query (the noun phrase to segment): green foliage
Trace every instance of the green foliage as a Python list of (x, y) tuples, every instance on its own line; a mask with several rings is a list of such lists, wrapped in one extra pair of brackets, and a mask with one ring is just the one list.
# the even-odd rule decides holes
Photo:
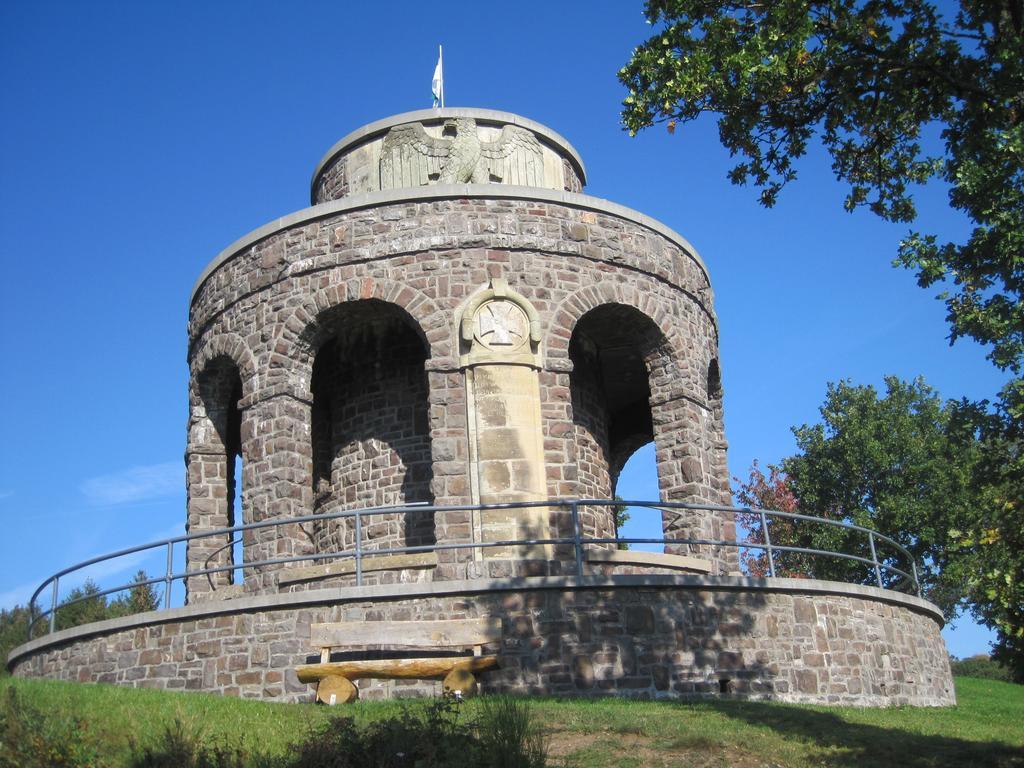
[(14, 688), (8, 688), (0, 701), (0, 768), (74, 768), (92, 766), (97, 763), (98, 755), (95, 747), (91, 741), (87, 725), (76, 717), (70, 720), (57, 720), (47, 717), (40, 711), (22, 699)]
[[(955, 289), (944, 296), (954, 339), (965, 335), (991, 346), (991, 358), (998, 366), (1019, 372), (1024, 361), (1024, 145), (1024, 13), (1019, 0), (960, 0), (957, 13), (945, 14), (928, 0), (776, 0), (770, 3), (691, 0), (647, 0), (644, 13), (657, 32), (634, 52), (618, 76), (630, 91), (623, 104), (622, 120), (631, 134), (662, 121), (670, 130), (705, 113), (717, 114), (721, 142), (739, 160), (728, 176), (735, 183), (757, 185), (763, 205), (772, 206), (784, 185), (797, 177), (794, 161), (806, 153), (808, 142), (817, 136), (831, 156), (834, 175), (849, 186), (846, 208), (865, 206), (886, 220), (908, 222), (915, 219), (912, 186), (937, 177), (950, 185), (950, 205), (964, 213), (975, 227), (966, 243), (941, 243), (932, 235), (913, 233), (901, 244), (897, 261), (915, 270), (923, 287), (946, 281)], [(921, 136), (932, 125), (941, 127), (942, 154), (928, 157)]]
[(57, 630), (65, 629), (101, 620), (107, 618), (107, 600), (105, 596), (100, 595), (101, 589), (95, 582), (87, 578), (83, 586), (74, 588), (60, 604), (57, 608), (55, 626)]
[[(829, 385), (820, 423), (793, 429), (800, 452), (782, 463), (800, 507), (815, 514), (872, 528), (892, 537), (911, 552), (919, 566), (919, 579), (929, 598), (950, 617), (956, 613), (965, 597), (954, 553), (950, 550), (951, 533), (975, 517), (981, 500), (973, 482), (981, 453), (981, 444), (973, 424), (974, 410), (962, 403), (944, 402), (921, 378), (909, 383), (887, 376), (883, 397), (872, 386), (854, 386), (847, 382)], [(825, 544), (870, 559), (870, 546), (865, 535), (834, 527), (814, 527), (812, 544)], [(832, 559), (820, 566), (826, 577), (873, 581), (874, 572), (860, 565)], [(879, 556), (905, 570), (909, 564), (889, 547), (877, 543)], [(900, 579), (890, 576), (885, 580), (890, 585)]]
[[(130, 746), (127, 761), (133, 768), (240, 768), (259, 765), (268, 768), (447, 768), (544, 768), (547, 764), (547, 741), (539, 730), (528, 703), (518, 699), (485, 698), (474, 719), (460, 715), (461, 704), (453, 698), (442, 698), (420, 706), (404, 706), (396, 713), (358, 723), (351, 717), (337, 716), (311, 729), (282, 756), (246, 748), (237, 732), (216, 734), (198, 717), (176, 712), (172, 720), (147, 741), (130, 732), (125, 736)], [(35, 768), (91, 766), (99, 763), (99, 741), (91, 736), (86, 722), (78, 717), (47, 717), (20, 696), (15, 687), (8, 687), (0, 701), (0, 768)], [(238, 715), (230, 719), (237, 726)]]
[(380, 766), (390, 768), (442, 768), (446, 766), (472, 768), (544, 768), (547, 764), (547, 742), (541, 735), (525, 701), (510, 699), (484, 699), (477, 722), (468, 722), (460, 716), (460, 702), (451, 696), (430, 701), (425, 708), (404, 708), (396, 715), (375, 720), (359, 727), (352, 718), (338, 717), (312, 732), (293, 748), (294, 758), (284, 763), (289, 768), (360, 768), (364, 766)]
[[(891, 768), (896, 754), (905, 768), (1019, 765), (1024, 745), (1024, 687), (988, 680), (956, 678), (957, 707), (940, 708), (897, 707), (881, 709), (713, 700), (694, 702), (531, 698), (523, 700), (536, 722), (542, 723), (565, 765), (601, 768), (632, 768), (643, 765), (763, 765), (800, 767), (828, 765)], [(182, 720), (186, 737), (201, 745), (229, 745), (254, 767), (290, 766), (305, 735), (338, 715), (339, 708), (274, 703), (212, 695), (15, 678), (0, 679), (0, 703), (10, 687), (25, 701), (75, 738), (70, 722), (78, 720), (88, 726), (85, 737), (101, 756), (95, 766), (131, 766), (140, 753), (127, 747), (131, 737), (157, 754), (175, 720)], [(422, 710), (431, 702), (363, 701), (342, 710), (360, 733), (374, 721), (399, 717), (403, 709)], [(462, 703), (460, 716), (473, 724), (489, 699), (483, 697)], [(472, 746), (468, 746), (462, 766), (473, 767)]]
[(146, 583), (150, 578), (141, 568), (136, 574), (128, 591), (109, 601), (107, 596), (100, 595), (101, 589), (92, 579), (87, 579), (82, 587), (73, 589), (61, 602), (57, 609), (56, 628), (60, 630), (91, 622), (120, 617), (158, 609), (160, 598), (159, 591), (151, 584)]
[[(626, 522), (630, 519), (630, 515), (626, 506), (622, 504), (616, 504), (611, 508), (612, 510), (616, 536), (621, 536), (622, 529)], [(616, 548), (620, 550), (629, 550), (629, 544), (625, 542), (620, 542)], [(617, 493), (613, 499), (620, 502), (623, 500)]]
[(477, 728), (481, 757), (480, 765), (489, 768), (543, 768), (547, 765), (548, 741), (538, 728), (528, 704), (524, 701), (510, 698), (488, 698), (483, 699), (480, 717)]
[[(981, 457), (970, 457), (976, 507), (969, 519), (959, 517), (961, 496), (952, 497), (948, 515), (915, 516), (913, 500), (904, 495), (891, 512), (876, 505), (891, 522), (914, 521), (924, 529), (904, 531), (914, 550), (936, 558), (926, 574), (933, 595), (947, 609), (965, 594), (975, 615), (999, 633), (996, 652), (1024, 680), (1024, 380), (1024, 9), (1020, 0), (961, 0), (949, 14), (927, 0), (776, 0), (770, 3), (690, 0), (647, 0), (645, 13), (656, 33), (637, 49), (618, 77), (629, 89), (621, 117), (631, 133), (664, 121), (670, 132), (705, 113), (717, 114), (720, 140), (739, 161), (728, 175), (734, 183), (757, 185), (763, 205), (773, 206), (783, 186), (796, 178), (795, 164), (815, 136), (831, 156), (834, 175), (849, 186), (846, 209), (865, 206), (888, 221), (909, 222), (915, 218), (913, 187), (934, 178), (948, 184), (950, 206), (966, 215), (973, 228), (965, 243), (942, 242), (934, 235), (912, 231), (899, 246), (896, 262), (915, 270), (921, 287), (942, 286), (952, 340), (967, 336), (988, 347), (991, 362), (1014, 375), (992, 410), (987, 402), (956, 407), (965, 429), (981, 432)], [(840, 488), (824, 489), (825, 513), (862, 517), (872, 499), (855, 497), (862, 489), (851, 475), (845, 497)], [(935, 538), (953, 549), (944, 580), (939, 579), (942, 551), (921, 544)], [(924, 132), (938, 129), (940, 150), (932, 157), (925, 153)], [(942, 486), (922, 494), (942, 501)], [(950, 477), (955, 493), (962, 484)]]
[(359, 728), (351, 718), (339, 717), (312, 733), (295, 749), (296, 757), (290, 768), (359, 768), (363, 766), (379, 766), (389, 768), (440, 768), (444, 766), (484, 766), (476, 758), (476, 743), (470, 726), (460, 720), (458, 701), (446, 697), (432, 702), (424, 709), (403, 708), (398, 715), (377, 720)]
[[(920, 379), (908, 383), (888, 376), (883, 397), (872, 386), (855, 386), (846, 381), (830, 385), (821, 412), (822, 422), (793, 429), (800, 453), (784, 460), (781, 467), (771, 467), (767, 478), (754, 463), (748, 482), (738, 484), (737, 499), (747, 505), (786, 512), (798, 512), (872, 528), (895, 539), (914, 556), (923, 590), (951, 617), (957, 613), (965, 596), (961, 563), (952, 544), (959, 528), (974, 517), (982, 501), (974, 483), (983, 449), (974, 423), (975, 411), (966, 403), (944, 402)], [(768, 521), (772, 543), (848, 553), (871, 559), (870, 542), (865, 534), (847, 529), (780, 518)], [(776, 574), (876, 584), (874, 569), (854, 561), (781, 552), (776, 554)], [(876, 538), (876, 551), (880, 561), (909, 572), (910, 563), (895, 548)], [(764, 542), (758, 516), (750, 516), (746, 522), (754, 541)], [(747, 565), (757, 575), (765, 574), (764, 555)], [(904, 578), (883, 572), (883, 584), (896, 587)]]
[(167, 727), (155, 743), (144, 748), (133, 744), (132, 768), (248, 768), (257, 760), (269, 766), (270, 764), (259, 758), (253, 758), (242, 749), (225, 743), (209, 745), (205, 744), (204, 734), (199, 730), (187, 726), (180, 717), (176, 717), (173, 723)]
[[(996, 657), (1012, 670), (1016, 680), (1024, 679), (1024, 524), (1019, 505), (1012, 501), (1022, 473), (1015, 444), (1008, 443), (1001, 418), (965, 401), (944, 401), (920, 379), (909, 383), (888, 376), (884, 396), (872, 387), (841, 382), (830, 386), (821, 413), (823, 422), (793, 429), (800, 452), (784, 460), (766, 479), (755, 465), (748, 483), (741, 483), (736, 497), (744, 504), (804, 513), (870, 527), (895, 539), (914, 556), (925, 594), (951, 618), (966, 606), (976, 618), (997, 631)], [(773, 543), (845, 552), (870, 559), (869, 543), (863, 534), (827, 526), (773, 522), (769, 528)], [(801, 575), (846, 581), (875, 582), (874, 570), (852, 561), (779, 553), (778, 575)], [(890, 547), (876, 540), (877, 551), (882, 561), (906, 571), (907, 563)], [(756, 516), (747, 522), (755, 541), (764, 539)], [(754, 575), (764, 575), (763, 557), (746, 564)], [(901, 578), (883, 574), (885, 585), (894, 586)]]
[[(64, 599), (58, 607), (55, 625), (57, 629), (64, 629), (95, 621), (124, 616), (159, 609), (160, 593), (152, 584), (145, 584), (150, 579), (143, 570), (139, 570), (134, 577), (131, 587), (124, 593), (110, 600), (105, 596), (99, 595), (100, 587), (88, 578), (83, 586), (72, 590)], [(0, 677), (9, 674), (6, 668), (6, 657), (12, 649), (26, 642), (28, 636), (29, 612), (26, 607), (18, 605), (9, 610), (0, 610)], [(45, 619), (36, 625), (35, 634), (45, 630)]]
[(27, 638), (29, 616), (27, 608), (19, 605), (9, 610), (0, 610), (0, 676), (8, 675), (6, 664), (7, 655), (15, 647), (25, 642)]
[[(953, 554), (960, 565), (958, 575), (964, 584), (972, 614), (998, 634), (993, 654), (996, 659), (1011, 669), (1015, 680), (1024, 683), (1024, 457), (1021, 453), (1023, 420), (1018, 415), (1010, 417), (998, 412), (985, 418), (981, 432), (984, 450), (977, 481), (983, 492), (981, 504), (976, 514), (950, 533)], [(1015, 406), (1003, 404), (1003, 412)], [(1020, 394), (1014, 389), (1014, 398)]]
[(952, 674), (957, 677), (965, 677), (1012, 682), (1012, 677), (1010, 671), (985, 654), (981, 654), (964, 659), (951, 659)]
[(112, 618), (130, 615), (160, 609), (160, 593), (153, 584), (145, 583), (150, 579), (145, 571), (140, 569), (133, 578), (133, 582), (127, 593), (119, 596), (107, 604), (107, 617)]

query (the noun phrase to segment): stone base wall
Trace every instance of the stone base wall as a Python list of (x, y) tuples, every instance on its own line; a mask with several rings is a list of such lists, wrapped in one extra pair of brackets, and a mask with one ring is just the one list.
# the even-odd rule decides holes
[[(247, 598), (138, 616), (64, 631), (13, 650), (8, 662), (15, 675), (169, 689), (203, 690), (237, 696), (295, 702), (313, 700), (313, 687), (299, 683), (293, 669), (316, 652), (309, 645), (311, 623), (347, 621), (392, 622), (501, 616), (504, 637), (483, 652), (500, 654), (501, 666), (480, 678), (484, 693), (661, 698), (728, 697), (826, 704), (944, 706), (956, 702), (938, 610), (924, 601), (871, 588), (802, 580), (672, 576), (619, 576), (533, 580), (378, 586)], [(439, 682), (359, 682), (364, 699), (437, 694)]]

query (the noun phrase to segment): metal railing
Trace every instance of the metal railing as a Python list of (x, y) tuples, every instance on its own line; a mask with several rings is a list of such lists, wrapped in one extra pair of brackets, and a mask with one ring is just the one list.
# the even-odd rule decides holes
[[(29, 639), (39, 621), (48, 618), (48, 632), (55, 632), (58, 610), (79, 602), (150, 585), (164, 584), (164, 608), (171, 608), (171, 590), (174, 582), (228, 572), (247, 569), (252, 570), (296, 562), (353, 559), (356, 586), (363, 583), (363, 557), (463, 549), (478, 550), (501, 547), (532, 547), (548, 545), (572, 546), (576, 576), (584, 576), (584, 548), (589, 545), (643, 544), (669, 546), (707, 546), (762, 551), (769, 577), (775, 577), (780, 552), (851, 561), (869, 567), (876, 587), (901, 590), (907, 587), (920, 597), (921, 591), (916, 563), (911, 553), (893, 539), (876, 531), (846, 522), (793, 513), (738, 507), (677, 502), (572, 499), (514, 503), (444, 506), (417, 504), (359, 509), (275, 519), (183, 535), (144, 544), (95, 557), (60, 570), (43, 581), (30, 598)], [(367, 517), (408, 513), (429, 514), (464, 511), (477, 512), (561, 507), (570, 513), (572, 536), (564, 537), (486, 541), (443, 542), (424, 545), (367, 549), (362, 539), (363, 520)], [(661, 513), (709, 512), (731, 514), (737, 522), (758, 522), (763, 542), (747, 539), (725, 540), (667, 537), (586, 537), (582, 532), (579, 509), (588, 507), (646, 509)], [(349, 519), (353, 519), (353, 548), (340, 551), (320, 552), (210, 567), (210, 560), (234, 544), (237, 534), (266, 528)], [(70, 575), (111, 559), (166, 549), (166, 567), (164, 575), (137, 581), (59, 601), (60, 582)], [(817, 525), (830, 526), (865, 536), (869, 557), (835, 550), (779, 544), (772, 541), (769, 520), (784, 519)], [(204, 557), (204, 568), (174, 572), (174, 545), (215, 537), (228, 537), (228, 542)], [(50, 607), (37, 612), (37, 599), (49, 587)], [(878, 543), (890, 546), (896, 554), (879, 560)]]

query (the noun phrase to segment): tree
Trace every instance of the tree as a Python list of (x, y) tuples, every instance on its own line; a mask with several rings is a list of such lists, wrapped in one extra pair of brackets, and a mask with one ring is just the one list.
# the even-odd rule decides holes
[[(615, 529), (615, 533), (616, 537), (621, 536), (623, 527), (630, 518), (630, 515), (626, 506), (622, 504), (617, 504), (611, 507)], [(617, 546), (618, 550), (629, 550), (629, 544), (625, 542), (619, 542)], [(617, 493), (613, 499), (619, 502), (624, 501)]]
[[(784, 472), (778, 466), (768, 465), (769, 475), (765, 475), (754, 460), (749, 477), (745, 482), (734, 477), (738, 489), (735, 494), (736, 500), (739, 504), (756, 509), (790, 513), (800, 513), (799, 503)], [(815, 573), (812, 558), (802, 554), (779, 551), (773, 553), (771, 564), (766, 550), (759, 547), (741, 551), (741, 564), (745, 572), (754, 577), (766, 577), (772, 575), (772, 563), (776, 577), (802, 578), (813, 577)], [(799, 523), (784, 517), (765, 516), (763, 523), (760, 514), (742, 514), (739, 521), (747, 530), (747, 538), (751, 543), (764, 545), (768, 542), (790, 546), (809, 546), (814, 542), (802, 540), (799, 534)]]
[(57, 631), (101, 620), (107, 618), (107, 600), (105, 596), (99, 594), (102, 589), (91, 579), (86, 579), (82, 587), (76, 587), (63, 599), (57, 609), (55, 624)]
[[(786, 512), (796, 512), (867, 527), (892, 537), (912, 554), (923, 591), (952, 618), (964, 601), (962, 551), (956, 538), (958, 529), (973, 519), (981, 500), (975, 482), (982, 452), (980, 437), (973, 425), (974, 411), (967, 403), (945, 402), (920, 379), (909, 383), (887, 376), (883, 397), (872, 387), (841, 382), (829, 385), (820, 423), (793, 428), (800, 453), (785, 459), (780, 467), (770, 466), (768, 478), (754, 464), (748, 482), (739, 484), (737, 499), (745, 505)], [(871, 546), (865, 533), (839, 527), (780, 518), (769, 520), (771, 543), (842, 552), (871, 560)], [(776, 575), (807, 576), (865, 583), (878, 581), (873, 568), (856, 561), (781, 552), (775, 554)], [(911, 567), (904, 556), (882, 539), (874, 540), (878, 560), (906, 571)], [(746, 516), (752, 541), (765, 543), (759, 516)], [(767, 569), (766, 557), (761, 553), (752, 563), (752, 573), (763, 576)], [(882, 571), (883, 583), (891, 587), (904, 580), (902, 576)]]
[(982, 422), (981, 438), (984, 446), (976, 482), (984, 491), (976, 514), (951, 533), (951, 545), (961, 566), (959, 576), (965, 586), (972, 614), (987, 626), (996, 630), (997, 638), (992, 657), (1010, 669), (1016, 681), (1024, 683), (1024, 480), (1024, 459), (1021, 452), (1020, 417), (1010, 419), (997, 411)]
[[(909, 383), (887, 376), (883, 397), (872, 386), (854, 386), (847, 382), (829, 385), (820, 423), (793, 429), (800, 453), (783, 461), (783, 466), (802, 509), (877, 530), (893, 538), (910, 551), (918, 565), (920, 582), (927, 595), (951, 618), (961, 606), (964, 596), (957, 560), (951, 550), (951, 533), (973, 520), (983, 500), (975, 483), (982, 445), (974, 425), (975, 411), (968, 403), (944, 402), (921, 378)], [(855, 554), (870, 558), (870, 548), (864, 535), (835, 528), (830, 537)], [(864, 571), (859, 565), (837, 560), (829, 566), (839, 571)], [(898, 564), (897, 553), (877, 542), (878, 554)], [(875, 575), (869, 570), (865, 575), (870, 581)]]
[[(997, 633), (994, 657), (1024, 682), (1024, 588), (1024, 531), (1018, 506), (1002, 501), (1008, 493), (997, 477), (1000, 470), (1013, 477), (1018, 470), (1010, 459), (1002, 462), (981, 424), (1000, 420), (965, 401), (944, 401), (921, 380), (906, 382), (888, 376), (884, 396), (869, 386), (855, 386), (847, 382), (829, 385), (821, 423), (794, 428), (799, 453), (785, 459), (765, 477), (755, 463), (749, 481), (738, 484), (737, 501), (753, 507), (791, 511), (858, 524), (891, 536), (914, 556), (924, 593), (951, 618), (965, 608)], [(868, 558), (871, 554), (863, 534), (833, 527), (776, 521), (769, 522), (771, 543), (845, 552)], [(776, 574), (874, 583), (873, 569), (845, 560), (776, 552)], [(905, 569), (906, 565), (893, 549), (876, 542), (880, 560)], [(765, 542), (758, 515), (748, 515), (745, 523), (754, 542)], [(763, 555), (748, 555), (747, 567), (753, 575), (766, 575), (767, 563)], [(1006, 447), (999, 426), (995, 447)], [(888, 586), (901, 579), (882, 574)]]
[(123, 594), (109, 602), (107, 613), (110, 618), (157, 610), (160, 602), (160, 593), (153, 584), (145, 583), (150, 579), (145, 571), (140, 568), (133, 579), (133, 583), (127, 594)]
[(946, 566), (947, 586), (953, 587), (952, 571), (962, 567), (960, 587), (975, 615), (997, 631), (996, 656), (1024, 679), (1024, 407), (1024, 99), (1024, 2), (1020, 0), (960, 0), (954, 14), (944, 14), (928, 0), (774, 0), (770, 3), (687, 0), (647, 0), (646, 16), (657, 29), (618, 74), (630, 91), (623, 104), (623, 122), (631, 133), (664, 122), (670, 132), (705, 113), (717, 114), (720, 140), (738, 160), (728, 177), (736, 184), (754, 183), (765, 206), (772, 206), (785, 185), (796, 178), (795, 164), (815, 137), (830, 155), (835, 176), (850, 188), (844, 205), (849, 211), (864, 206), (890, 222), (912, 222), (916, 215), (912, 192), (915, 186), (935, 178), (948, 184), (950, 206), (964, 214), (973, 228), (964, 243), (941, 242), (933, 235), (912, 231), (899, 245), (895, 262), (915, 270), (921, 287), (942, 286), (952, 342), (966, 336), (988, 347), (991, 362), (1014, 375), (992, 408), (987, 402), (957, 406), (958, 420), (971, 419), (982, 449), (970, 480), (979, 505), (962, 519), (931, 518), (931, 530), (949, 529), (948, 546), (957, 553)]
[[(913, 231), (900, 245), (897, 262), (916, 270), (922, 288), (942, 283), (953, 289), (944, 294), (953, 340), (965, 335), (989, 346), (993, 363), (1019, 374), (1024, 362), (1024, 43), (1024, 2), (963, 0), (952, 18), (926, 0), (776, 0), (772, 2), (681, 0), (647, 0), (645, 14), (658, 31), (636, 50), (618, 77), (629, 89), (622, 111), (623, 123), (631, 133), (664, 121), (670, 131), (704, 113), (717, 114), (721, 142), (739, 161), (728, 174), (733, 183), (757, 185), (763, 205), (773, 206), (781, 189), (797, 176), (794, 164), (816, 136), (831, 156), (834, 174), (850, 188), (844, 205), (850, 210), (863, 206), (889, 221), (908, 222), (915, 219), (912, 186), (937, 177), (950, 185), (949, 205), (965, 214), (974, 227), (966, 243), (940, 243), (934, 236)], [(932, 126), (941, 130), (941, 153), (928, 155), (922, 137)]]
[(4, 609), (0, 611), (0, 676), (7, 675), (6, 662), (9, 652), (15, 647), (24, 643), (27, 639), (29, 615), (27, 608), (16, 604), (11, 610)]

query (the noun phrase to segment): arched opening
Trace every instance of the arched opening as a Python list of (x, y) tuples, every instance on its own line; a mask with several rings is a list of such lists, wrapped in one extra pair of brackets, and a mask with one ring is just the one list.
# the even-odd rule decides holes
[[(317, 321), (315, 354), (311, 383), (313, 399), (311, 433), (312, 442), (314, 511), (320, 513), (360, 508), (431, 503), (432, 462), (428, 413), (428, 386), (424, 363), (428, 350), (412, 319), (399, 307), (376, 299), (344, 303), (321, 314)], [(362, 522), (362, 546), (367, 550), (424, 545), (434, 543), (433, 514), (413, 510), (405, 513), (367, 516)], [(342, 518), (315, 527), (314, 544), (319, 552), (345, 551), (354, 547), (354, 525)]]
[[(658, 499), (660, 495), (656, 453), (654, 442), (652, 441), (641, 446), (628, 458), (619, 474), (613, 491), (616, 498), (641, 501)], [(648, 508), (635, 508), (625, 507), (626, 519), (623, 525), (617, 530), (620, 538), (649, 539), (658, 539), (662, 537), (662, 521), (660, 515)], [(649, 552), (664, 552), (664, 545), (659, 543), (634, 543), (628, 545), (627, 549)]]
[[(651, 391), (649, 367), (665, 344), (665, 339), (653, 321), (635, 308), (619, 304), (606, 304), (587, 312), (576, 324), (569, 345), (569, 354), (574, 366), (570, 379), (577, 462), (578, 493), (581, 497), (612, 498), (621, 472), (628, 459), (641, 447), (653, 441), (654, 433), (650, 402)], [(611, 536), (615, 531), (613, 515), (609, 512), (580, 520), (586, 534), (601, 537)]]
[[(196, 379), (202, 415), (193, 425), (194, 437), (189, 452), (189, 508), (188, 531), (194, 533), (241, 524), (241, 416), (239, 405), (242, 395), (242, 382), (238, 367), (232, 359), (222, 355), (211, 360), (198, 375)], [(191, 570), (230, 566), (240, 562), (240, 552), (229, 535), (218, 535), (190, 542), (188, 558)], [(213, 590), (235, 583), (235, 571), (227, 570), (201, 577), (189, 585), (189, 593)]]
[(709, 363), (706, 380), (707, 382), (707, 396), (709, 404), (713, 401), (719, 401), (722, 397), (722, 387), (720, 366), (717, 358), (712, 358)]

